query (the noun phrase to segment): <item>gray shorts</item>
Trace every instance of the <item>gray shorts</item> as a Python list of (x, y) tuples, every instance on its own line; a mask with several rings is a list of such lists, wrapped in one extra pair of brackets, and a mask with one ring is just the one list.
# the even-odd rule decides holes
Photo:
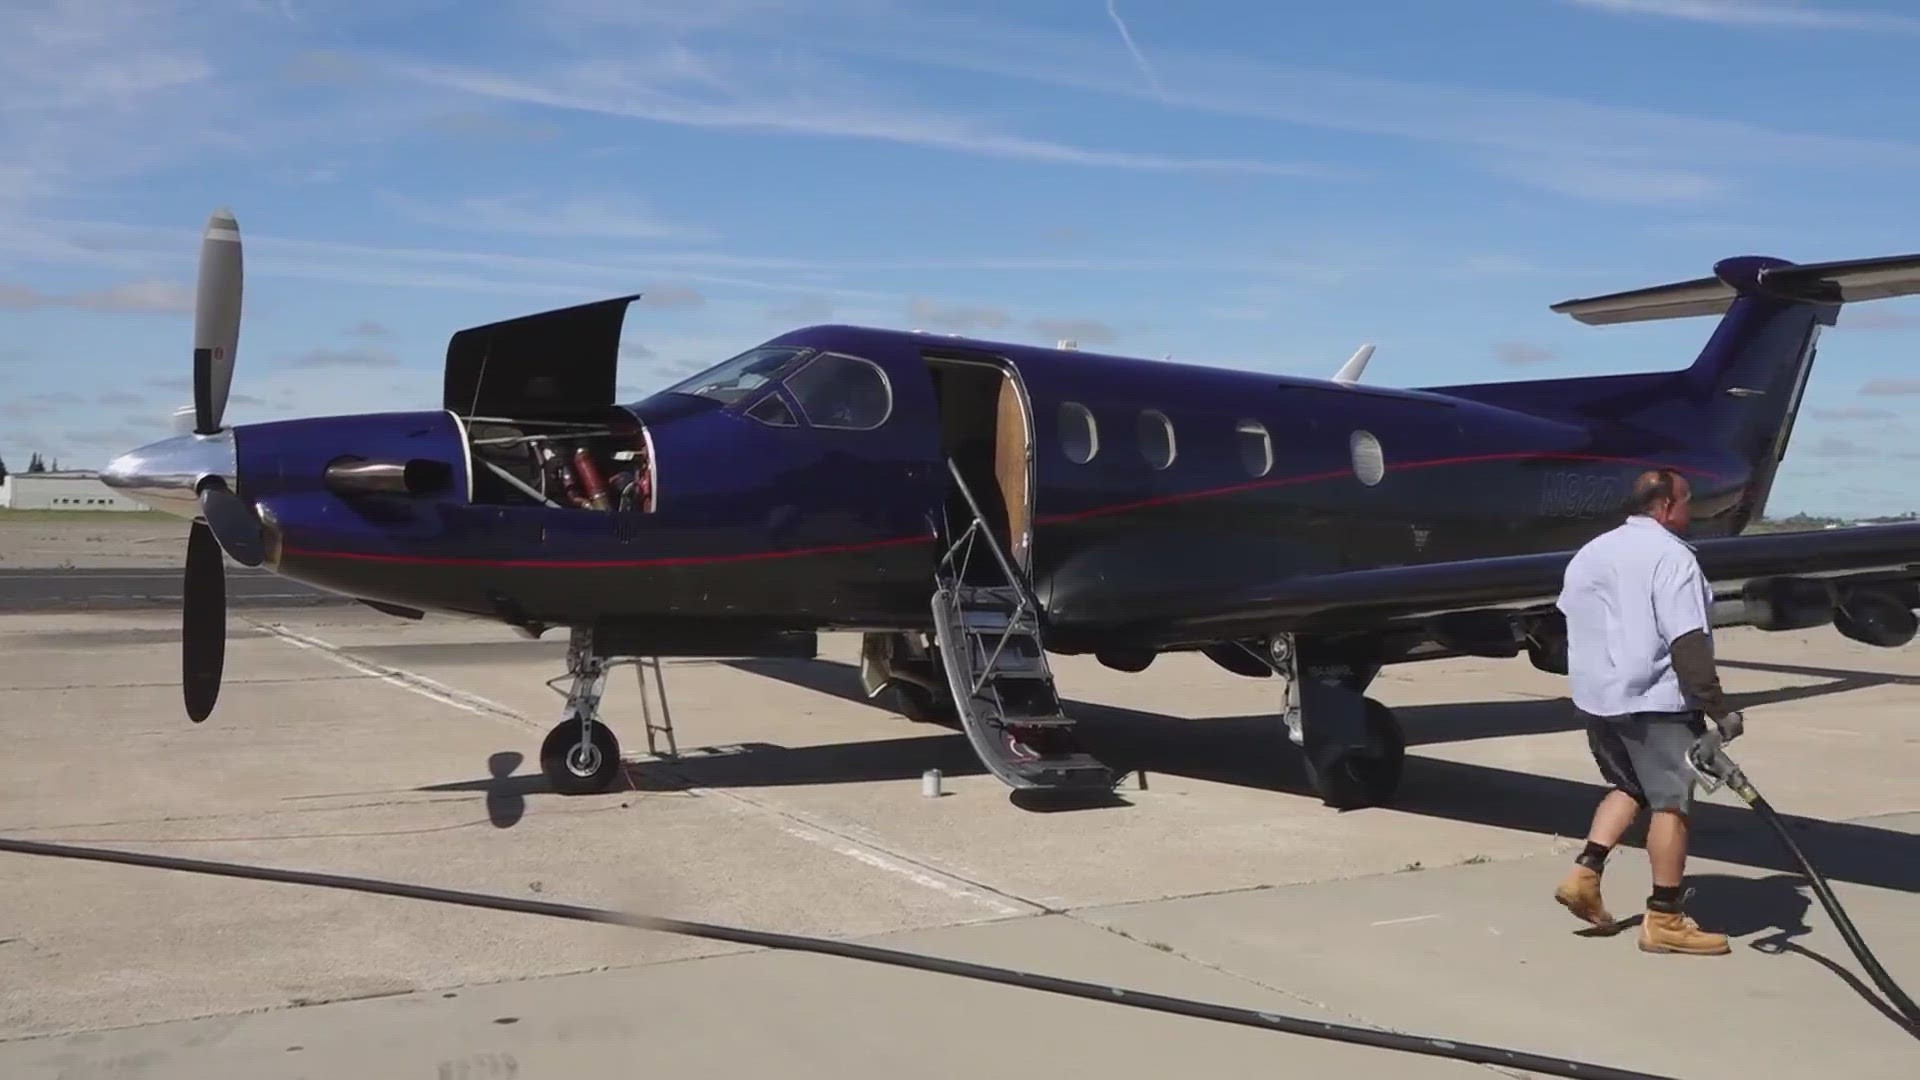
[(1605, 781), (1627, 793), (1645, 808), (1689, 813), (1697, 779), (1687, 762), (1687, 754), (1694, 741), (1706, 730), (1703, 716), (1698, 711), (1673, 713), (1649, 712), (1610, 717), (1587, 716), (1587, 733), (1590, 750)]

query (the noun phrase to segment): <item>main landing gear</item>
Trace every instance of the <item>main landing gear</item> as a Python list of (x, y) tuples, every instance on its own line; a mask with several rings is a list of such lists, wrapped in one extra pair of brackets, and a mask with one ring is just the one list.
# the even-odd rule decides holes
[(1326, 805), (1341, 810), (1388, 804), (1394, 799), (1403, 772), (1405, 735), (1391, 708), (1363, 694), (1380, 666), (1334, 644), (1282, 635), (1271, 639), (1267, 661), (1284, 683), (1284, 719), (1290, 740), (1304, 752), (1308, 780)]

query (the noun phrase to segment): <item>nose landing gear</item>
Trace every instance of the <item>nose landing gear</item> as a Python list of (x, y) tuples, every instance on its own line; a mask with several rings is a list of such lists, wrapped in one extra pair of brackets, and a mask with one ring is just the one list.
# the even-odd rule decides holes
[(582, 718), (570, 715), (552, 729), (542, 744), (539, 758), (543, 773), (556, 793), (568, 795), (597, 793), (612, 789), (621, 773), (620, 749), (617, 739), (610, 728), (589, 717)]
[(562, 721), (551, 730), (541, 746), (540, 760), (543, 773), (555, 792), (569, 795), (597, 793), (611, 789), (622, 775), (619, 742), (610, 728), (598, 722), (599, 705), (604, 691), (608, 660), (593, 653), (591, 629), (574, 629), (570, 635), (568, 655), (568, 675), (549, 682), (550, 687), (570, 676), (572, 680)]

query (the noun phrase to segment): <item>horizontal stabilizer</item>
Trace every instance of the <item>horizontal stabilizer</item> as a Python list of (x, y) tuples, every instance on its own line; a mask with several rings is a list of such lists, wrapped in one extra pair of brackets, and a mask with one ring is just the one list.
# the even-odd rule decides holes
[(1920, 253), (1899, 256), (1771, 268), (1760, 272), (1760, 286), (1768, 292), (1797, 299), (1825, 303), (1843, 303), (1890, 298), (1920, 293)]
[(1591, 325), (1646, 321), (1725, 313), (1736, 296), (1735, 290), (1716, 276), (1595, 297), (1570, 300), (1553, 305), (1552, 310)]
[(1798, 265), (1775, 259), (1735, 258), (1716, 264), (1714, 276), (1600, 296), (1567, 300), (1552, 306), (1552, 310), (1592, 326), (1726, 313), (1741, 291), (1808, 303), (1839, 304), (1920, 294), (1920, 253), (1888, 257)]

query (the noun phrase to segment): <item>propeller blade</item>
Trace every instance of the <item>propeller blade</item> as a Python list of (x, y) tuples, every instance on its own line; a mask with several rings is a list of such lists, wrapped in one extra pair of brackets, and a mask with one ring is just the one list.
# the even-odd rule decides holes
[(204, 234), (199, 264), (194, 335), (193, 376), (195, 432), (210, 435), (220, 430), (228, 398), (239, 331), (243, 285), (243, 263), (241, 242), (236, 220), (231, 212), (222, 208), (211, 214)]
[(223, 555), (211, 527), (197, 519), (192, 525), (189, 538), (184, 583), (182, 641), (183, 689), (187, 713), (194, 724), (202, 721), (211, 713), (218, 695), (223, 670), (226, 623)]
[(206, 484), (200, 492), (200, 504), (207, 523), (220, 547), (237, 562), (248, 567), (259, 567), (264, 561), (264, 534), (261, 520), (249, 505), (220, 482), (213, 481)]

